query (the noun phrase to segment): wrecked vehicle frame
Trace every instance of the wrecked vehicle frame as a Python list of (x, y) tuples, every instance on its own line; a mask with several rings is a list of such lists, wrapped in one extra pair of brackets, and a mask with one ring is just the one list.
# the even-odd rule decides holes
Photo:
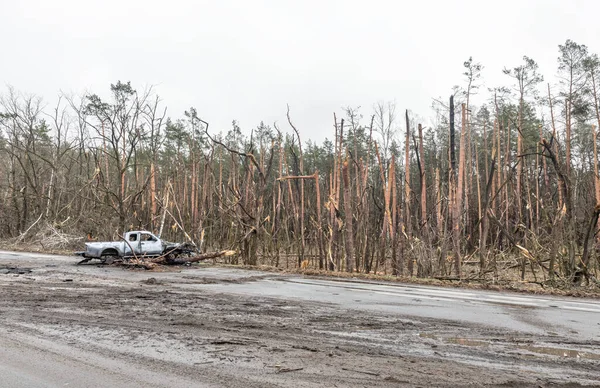
[(195, 245), (188, 243), (174, 243), (162, 240), (151, 232), (143, 230), (131, 231), (124, 233), (120, 241), (104, 242), (89, 242), (85, 243), (85, 251), (75, 252), (76, 255), (84, 258), (77, 264), (82, 264), (90, 261), (94, 259), (98, 259), (103, 263), (109, 264), (115, 261), (122, 261), (130, 259), (165, 257), (166, 261), (178, 259), (183, 256), (188, 256), (197, 252)]

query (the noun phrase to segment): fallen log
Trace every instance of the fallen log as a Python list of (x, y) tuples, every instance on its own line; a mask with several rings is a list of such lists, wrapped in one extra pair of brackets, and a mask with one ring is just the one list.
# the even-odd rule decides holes
[(231, 256), (237, 253), (235, 250), (224, 250), (222, 251), (209, 252), (190, 257), (180, 257), (170, 258), (167, 256), (146, 260), (149, 262), (157, 264), (177, 265), (189, 263), (198, 262), (205, 260), (223, 257)]

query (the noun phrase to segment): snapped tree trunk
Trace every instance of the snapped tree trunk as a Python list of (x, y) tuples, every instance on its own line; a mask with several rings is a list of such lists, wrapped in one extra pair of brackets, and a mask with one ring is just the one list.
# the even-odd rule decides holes
[[(407, 109), (405, 114), (406, 122), (406, 128), (405, 151), (405, 196), (404, 200), (405, 205), (403, 215), (403, 219), (406, 229), (406, 235), (410, 241), (412, 228), (411, 227), (412, 224), (411, 219), (411, 211), (410, 207), (411, 203), (410, 171), (410, 127), (409, 120), (408, 111)], [(413, 262), (412, 258), (409, 258), (407, 263), (408, 275), (411, 276), (413, 275)]]
[(346, 251), (346, 260), (345, 264), (347, 272), (353, 272), (354, 251), (352, 217), (353, 218), (351, 199), (351, 195), (350, 180), (348, 166), (348, 159), (343, 164), (344, 195), (344, 205), (345, 219), (344, 223), (345, 229)]

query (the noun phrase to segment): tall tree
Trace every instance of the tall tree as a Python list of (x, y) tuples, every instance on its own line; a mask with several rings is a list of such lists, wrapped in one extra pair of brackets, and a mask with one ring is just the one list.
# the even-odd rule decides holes
[(523, 166), (527, 163), (523, 158), (523, 139), (524, 135), (523, 120), (525, 105), (525, 98), (531, 96), (535, 98), (538, 84), (543, 81), (543, 76), (538, 73), (538, 65), (534, 60), (524, 55), (522, 64), (512, 69), (505, 69), (502, 71), (516, 82), (515, 90), (518, 94), (519, 102), (517, 124), (517, 156), (520, 158), (517, 165), (517, 182), (516, 189), (517, 195), (518, 217), (522, 220), (523, 202), (523, 193), (522, 189), (523, 183)]
[[(465, 209), (467, 216), (469, 213), (470, 205), (469, 198), (470, 188), (473, 187), (473, 176), (476, 175), (472, 173), (473, 168), (472, 163), (473, 159), (472, 156), (473, 146), (472, 141), (471, 120), (471, 107), (470, 103), (472, 95), (476, 94), (480, 86), (480, 80), (483, 67), (480, 63), (474, 62), (472, 57), (469, 57), (469, 59), (463, 63), (465, 70), (463, 74), (465, 76), (467, 85), (464, 92), (466, 99), (466, 111), (467, 115), (466, 130), (466, 143), (467, 148), (466, 153), (466, 157), (467, 163), (465, 167), (465, 184), (466, 188), (465, 203)], [(475, 165), (475, 170), (478, 168)]]
[(559, 53), (558, 62), (559, 76), (563, 88), (562, 95), (565, 99), (565, 119), (566, 123), (565, 127), (566, 133), (565, 141), (566, 155), (566, 174), (570, 175), (571, 163), (572, 118), (573, 114), (577, 115), (583, 109), (585, 109), (586, 103), (582, 97), (586, 79), (586, 73), (584, 70), (584, 61), (588, 54), (587, 46), (578, 44), (568, 38), (564, 45), (559, 45)]
[(109, 147), (102, 151), (111, 162), (116, 171), (116, 181), (107, 177), (101, 179), (99, 187), (102, 191), (104, 198), (100, 200), (110, 206), (118, 216), (120, 229), (124, 230), (129, 214), (133, 213), (133, 205), (147, 185), (135, 182), (135, 192), (131, 195), (127, 194), (128, 182), (127, 175), (128, 171), (133, 165), (134, 155), (140, 141), (145, 135), (145, 126), (141, 123), (142, 111), (149, 96), (149, 91), (139, 95), (129, 82), (125, 83), (119, 82), (111, 85), (112, 102), (106, 102), (97, 95), (93, 94), (86, 97), (87, 103), (84, 113), (87, 117), (87, 124), (96, 130), (96, 138)]

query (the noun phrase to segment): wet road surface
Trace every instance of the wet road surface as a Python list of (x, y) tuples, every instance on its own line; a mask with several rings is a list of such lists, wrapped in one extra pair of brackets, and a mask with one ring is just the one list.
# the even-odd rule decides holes
[(360, 281), (343, 281), (290, 277), (283, 277), (250, 283), (205, 285), (206, 288), (249, 295), (258, 295), (332, 303), (336, 304), (344, 308), (369, 310), (391, 314), (449, 320), (519, 331), (530, 334), (544, 334), (551, 333), (567, 336), (575, 340), (600, 340), (600, 300), (581, 300), (570, 297), (544, 297), (474, 290), (447, 289), (436, 287), (390, 284)]
[(358, 280), (337, 280), (205, 266), (170, 268), (160, 271), (133, 271), (117, 267), (92, 265), (76, 266), (74, 257), (0, 251), (0, 386), (32, 387), (161, 386), (269, 387), (394, 386), (600, 386), (600, 301), (594, 300), (384, 283)]

